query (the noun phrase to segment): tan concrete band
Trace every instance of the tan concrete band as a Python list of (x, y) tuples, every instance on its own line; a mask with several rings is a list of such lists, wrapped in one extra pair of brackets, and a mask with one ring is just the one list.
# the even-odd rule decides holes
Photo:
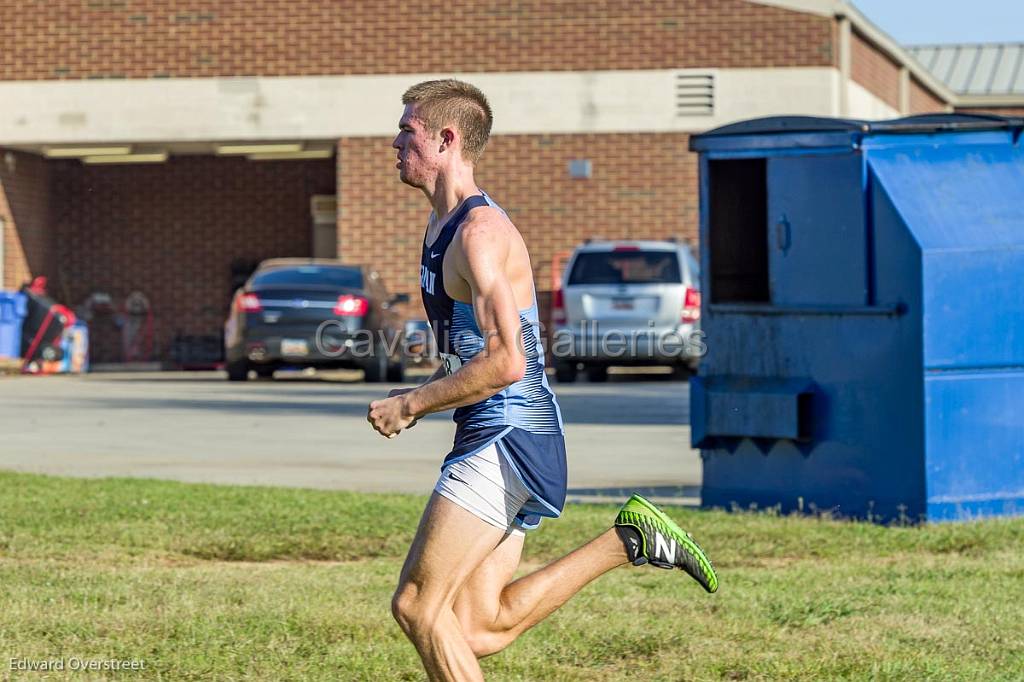
[[(48, 144), (213, 142), (217, 141), (320, 140), (393, 134), (401, 110), (400, 95), (412, 83), (431, 78), (460, 75), (426, 73), (378, 76), (348, 76), (30, 81), (0, 82), (0, 101), (7, 103), (0, 114), (0, 146), (38, 146)], [(839, 78), (837, 69), (828, 67), (709, 69), (502, 73), (471, 74), (464, 77), (486, 91), (495, 110), (495, 134), (611, 133), (616, 132), (696, 132), (750, 117), (790, 114), (839, 115)], [(709, 109), (702, 112), (680, 106), (683, 90), (695, 77), (710, 86)], [(868, 96), (851, 98), (849, 115), (858, 117), (878, 109)]]

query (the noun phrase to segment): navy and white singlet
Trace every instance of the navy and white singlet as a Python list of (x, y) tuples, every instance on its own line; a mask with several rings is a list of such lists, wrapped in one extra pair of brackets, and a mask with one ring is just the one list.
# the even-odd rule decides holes
[[(561, 413), (544, 371), (544, 351), (540, 335), (537, 301), (534, 293), (532, 306), (519, 312), (526, 366), (524, 378), (481, 402), (455, 409), (454, 420), (457, 425), (453, 449), (445, 458), (441, 469), (453, 462), (473, 456), (493, 443), (531, 494), (515, 521), (524, 528), (536, 528), (542, 516), (558, 517), (563, 509), (566, 492), (567, 470)], [(441, 356), (450, 374), (484, 349), (484, 339), (477, 323), (472, 305), (452, 299), (444, 289), (442, 267), (444, 256), (462, 222), (473, 208), (487, 206), (502, 209), (484, 193), (467, 198), (447, 220), (433, 243), (428, 246), (424, 240), (421, 262), (421, 295)]]

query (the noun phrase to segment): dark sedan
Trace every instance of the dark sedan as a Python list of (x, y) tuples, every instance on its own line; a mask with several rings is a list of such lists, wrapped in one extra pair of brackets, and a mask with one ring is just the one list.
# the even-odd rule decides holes
[(387, 381), (402, 382), (404, 373), (402, 321), (394, 309), (395, 304), (408, 302), (407, 294), (389, 295), (378, 274), (365, 268), (322, 259), (275, 259), (262, 262), (234, 296), (225, 326), (225, 353), (228, 378), (233, 381), (245, 381), (252, 369), (259, 377), (270, 378), (275, 370), (284, 367), (348, 368), (364, 370), (367, 382)]

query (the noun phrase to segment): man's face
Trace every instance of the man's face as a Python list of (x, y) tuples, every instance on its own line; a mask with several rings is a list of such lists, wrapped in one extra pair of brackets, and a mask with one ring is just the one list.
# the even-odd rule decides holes
[(440, 148), (442, 141), (439, 134), (427, 130), (422, 120), (417, 117), (414, 104), (408, 104), (399, 123), (400, 131), (392, 143), (392, 147), (398, 150), (398, 161), (396, 165), (400, 172), (400, 179), (405, 183), (418, 188), (427, 187), (435, 178), (441, 162)]

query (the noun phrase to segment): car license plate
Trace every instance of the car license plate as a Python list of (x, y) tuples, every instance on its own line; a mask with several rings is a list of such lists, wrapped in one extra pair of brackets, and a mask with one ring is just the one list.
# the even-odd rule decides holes
[(281, 354), (284, 356), (295, 357), (308, 355), (308, 345), (306, 340), (302, 339), (282, 339), (281, 344)]
[(612, 298), (612, 310), (634, 310), (634, 302), (633, 298)]

